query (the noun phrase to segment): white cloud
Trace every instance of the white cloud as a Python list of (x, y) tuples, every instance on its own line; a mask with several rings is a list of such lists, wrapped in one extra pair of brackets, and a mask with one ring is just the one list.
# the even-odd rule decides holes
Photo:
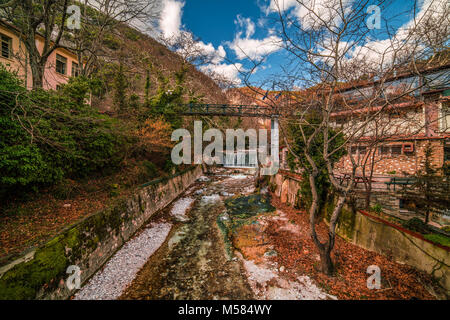
[[(159, 23), (161, 34), (165, 43), (172, 47), (178, 53), (185, 58), (194, 63), (199, 62), (198, 68), (203, 72), (222, 84), (225, 83), (228, 85), (240, 85), (242, 81), (239, 77), (239, 71), (242, 67), (242, 64), (229, 64), (223, 63), (226, 56), (225, 48), (221, 45), (215, 48), (213, 44), (195, 40), (192, 33), (184, 30), (181, 24), (184, 4), (184, 2), (175, 0), (164, 0)], [(249, 26), (247, 33), (250, 37), (254, 33), (255, 25), (248, 19), (244, 19), (240, 22)]]
[(238, 15), (235, 21), (235, 23), (239, 25), (241, 28), (245, 28), (245, 37), (248, 38), (249, 38), (254, 35), (255, 31), (255, 23), (249, 18), (244, 18), (240, 15)]
[[(159, 22), (161, 34), (164, 39), (164, 42), (170, 46), (177, 46), (176, 51), (182, 56), (192, 61), (198, 58), (204, 63), (206, 61), (213, 65), (218, 65), (223, 62), (226, 56), (226, 52), (223, 46), (221, 45), (216, 49), (213, 44), (195, 40), (192, 33), (183, 30), (181, 21), (182, 21), (184, 2), (176, 0), (164, 0)], [(229, 70), (226, 74), (232, 74)]]
[[(424, 0), (416, 16), (399, 28), (396, 32), (390, 39), (378, 40), (372, 40), (360, 46), (355, 46), (350, 53), (350, 58), (379, 64), (382, 60), (386, 66), (393, 62), (394, 54), (398, 55), (402, 53), (407, 53), (414, 46), (418, 46), (414, 49), (420, 51), (423, 49), (423, 45), (420, 33), (418, 35), (417, 30), (424, 29), (429, 32), (433, 32), (435, 37), (439, 38), (447, 34), (448, 36), (450, 19), (446, 14), (449, 9), (449, 4), (439, 0)], [(432, 31), (426, 24), (434, 19)]]
[(248, 58), (254, 60), (258, 60), (281, 49), (280, 44), (281, 40), (278, 36), (274, 35), (269, 31), (269, 36), (263, 39), (251, 39), (255, 32), (255, 23), (249, 18), (243, 18), (242, 16), (238, 15), (235, 23), (244, 30), (237, 33), (234, 40), (228, 43), (228, 45), (235, 53), (239, 60)]
[(266, 14), (273, 12), (286, 12), (292, 9), (292, 14), (295, 16), (305, 29), (316, 29), (321, 27), (324, 23), (333, 23), (335, 26), (340, 24), (340, 14), (339, 9), (342, 3), (343, 10), (350, 10), (350, 7), (353, 0), (305, 0), (301, 1), (293, 0), (271, 0), (269, 5), (266, 10)]
[(219, 80), (219, 82), (227, 82), (232, 85), (238, 86), (243, 82), (239, 77), (239, 71), (243, 71), (242, 64), (238, 63), (234, 64), (227, 64), (224, 63), (220, 64), (211, 64), (200, 67), (200, 70), (214, 79)]
[(198, 41), (193, 44), (194, 49), (193, 47), (192, 49), (197, 52), (199, 56), (203, 56), (208, 58), (206, 59), (210, 60), (210, 62), (214, 64), (218, 64), (222, 62), (226, 56), (226, 52), (223, 46), (221, 44), (216, 50), (212, 43), (205, 44), (203, 41)]
[(172, 0), (164, 0), (163, 9), (161, 13), (159, 26), (164, 37), (168, 38), (179, 35), (181, 27), (182, 10), (185, 3), (180, 1)]
[(235, 53), (237, 57), (241, 60), (247, 58), (258, 60), (265, 56), (275, 52), (281, 49), (280, 45), (281, 39), (277, 36), (272, 35), (264, 39), (259, 40), (257, 39), (252, 39), (236, 37), (229, 45), (229, 46)]

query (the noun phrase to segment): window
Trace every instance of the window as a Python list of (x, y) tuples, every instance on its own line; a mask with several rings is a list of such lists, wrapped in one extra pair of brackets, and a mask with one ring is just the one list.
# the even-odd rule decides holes
[(1, 42), (1, 56), (5, 58), (11, 58), (12, 54), (12, 39), (9, 37), (2, 34), (0, 34)]
[(448, 102), (443, 102), (442, 105), (442, 130), (445, 131), (449, 130), (450, 128), (450, 103)]
[(447, 142), (444, 147), (444, 160), (445, 162), (450, 161), (450, 143), (448, 142)]
[(64, 75), (66, 74), (67, 66), (67, 58), (64, 57), (58, 54), (56, 56), (56, 72), (57, 72)]
[(383, 146), (379, 148), (379, 153), (382, 155), (389, 155), (390, 153), (390, 147), (387, 146)]
[(78, 77), (80, 73), (79, 66), (76, 62), (72, 62), (72, 69), (71, 73), (72, 77)]
[(351, 154), (355, 155), (359, 153), (360, 155), (364, 155), (367, 151), (367, 147), (365, 146), (352, 146), (350, 151), (351, 153)]
[(400, 145), (395, 145), (391, 147), (392, 153), (393, 156), (397, 155), (401, 155), (402, 153), (402, 146)]
[(390, 120), (395, 119), (403, 118), (401, 117), (404, 116), (401, 112), (396, 111), (392, 111), (394, 112), (389, 113), (389, 118)]

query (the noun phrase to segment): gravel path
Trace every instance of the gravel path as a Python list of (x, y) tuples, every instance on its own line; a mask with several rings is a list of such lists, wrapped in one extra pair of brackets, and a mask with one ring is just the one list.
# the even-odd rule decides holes
[(75, 296), (74, 300), (110, 300), (117, 299), (136, 276), (137, 272), (143, 267), (151, 255), (163, 244), (171, 229), (172, 225), (168, 223), (161, 223), (157, 224), (151, 224), (138, 235), (126, 243), (109, 261), (102, 270), (96, 273), (89, 281)]

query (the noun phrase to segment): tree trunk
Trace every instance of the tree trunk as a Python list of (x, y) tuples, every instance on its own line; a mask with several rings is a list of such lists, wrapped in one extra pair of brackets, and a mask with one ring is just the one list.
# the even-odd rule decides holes
[(334, 247), (335, 241), (335, 231), (338, 219), (345, 203), (346, 195), (340, 195), (337, 202), (330, 219), (328, 235), (328, 241), (324, 244), (319, 244), (315, 241), (320, 253), (322, 272), (329, 276), (333, 275), (334, 267), (331, 257), (331, 252)]
[(428, 224), (429, 222), (430, 211), (427, 209), (425, 216), (425, 224)]
[(370, 184), (366, 186), (368, 187), (366, 189), (365, 204), (365, 209), (368, 210), (370, 209), (371, 195), (372, 189), (371, 191), (372, 187), (371, 189), (371, 184)]
[(44, 81), (44, 77), (45, 63), (44, 65), (41, 63), (36, 61), (32, 61), (35, 59), (30, 59), (30, 65), (32, 76), (32, 83), (33, 89), (36, 89), (43, 88)]
[(320, 248), (319, 250), (320, 256), (321, 268), (323, 273), (329, 276), (332, 276), (334, 271), (334, 265), (331, 258), (331, 250), (325, 246), (324, 248)]

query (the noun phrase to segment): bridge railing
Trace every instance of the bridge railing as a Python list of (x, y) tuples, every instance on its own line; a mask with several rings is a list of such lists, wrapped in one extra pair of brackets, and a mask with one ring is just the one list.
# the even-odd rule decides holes
[(264, 117), (272, 117), (277, 115), (273, 108), (268, 107), (264, 107), (253, 105), (240, 105), (218, 104), (188, 104), (184, 105), (184, 109), (183, 114), (188, 115), (208, 115), (215, 116), (213, 115), (224, 116), (241, 116)]

